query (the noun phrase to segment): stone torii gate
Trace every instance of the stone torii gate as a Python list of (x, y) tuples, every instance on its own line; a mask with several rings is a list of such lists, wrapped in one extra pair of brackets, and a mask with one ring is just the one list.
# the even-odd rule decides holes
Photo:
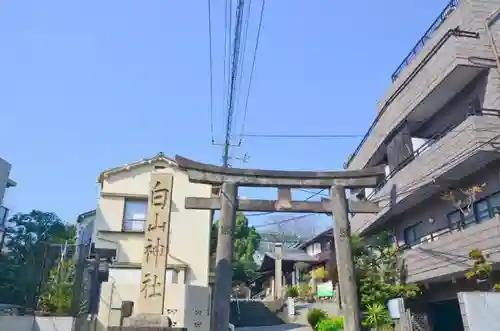
[[(376, 167), (353, 171), (331, 171), (325, 172), (289, 171), (226, 168), (197, 162), (177, 155), (176, 162), (181, 169), (187, 171), (190, 182), (208, 184), (222, 188), (218, 196), (208, 198), (198, 197), (186, 197), (185, 208), (190, 209), (221, 210), (216, 257), (216, 268), (211, 325), (211, 331), (227, 331), (229, 322), (230, 300), (232, 281), (232, 260), (234, 240), (235, 217), (236, 211), (267, 212), (331, 213), (333, 217), (333, 232), (341, 295), (346, 331), (360, 331), (360, 317), (357, 287), (354, 276), (354, 269), (350, 243), (350, 230), (348, 213), (378, 213), (379, 207), (373, 202), (346, 200), (345, 188), (374, 188), (384, 179), (385, 171), (383, 167)], [(278, 189), (278, 200), (260, 200), (238, 199), (238, 187), (274, 187)], [(322, 199), (322, 201), (293, 201), (291, 195), (291, 188), (330, 189), (330, 199)], [(275, 291), (281, 291), (281, 280), (277, 280)]]

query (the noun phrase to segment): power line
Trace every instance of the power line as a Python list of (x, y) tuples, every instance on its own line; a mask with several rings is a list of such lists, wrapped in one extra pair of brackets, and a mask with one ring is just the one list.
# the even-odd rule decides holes
[(244, 71), (243, 67), (245, 62), (246, 50), (248, 35), (249, 25), (251, 14), (251, 8), (252, 0), (248, 1), (247, 9), (245, 17), (243, 24), (243, 35), (242, 42), (243, 48), (242, 48), (239, 67), (242, 68), (241, 73), (239, 76), (237, 86), (237, 90), (238, 94), (236, 98), (237, 100), (237, 108), (239, 108), (239, 101), (240, 89), (242, 85), (242, 80), (244, 75)]
[(261, 134), (243, 133), (239, 136), (243, 137), (262, 138), (359, 138), (364, 136), (360, 134)]
[(257, 228), (267, 227), (269, 226), (278, 225), (295, 220), (301, 219), (304, 218), (311, 216), (310, 214), (306, 214), (306, 215), (295, 216), (293, 217), (278, 221), (268, 223), (264, 224), (255, 225), (252, 227)]
[[(365, 134), (350, 133), (340, 134), (306, 134), (308, 133), (302, 134), (295, 133), (287, 134), (278, 134), (256, 133), (246, 133), (242, 131), (239, 137), (256, 138), (264, 138), (287, 139), (311, 139), (346, 138), (361, 138), (365, 136)], [(387, 137), (389, 135), (386, 133), (382, 133), (378, 134), (372, 133), (371, 136)], [(422, 124), (427, 123), (424, 121), (415, 121), (416, 124)], [(453, 129), (446, 132), (460, 131), (462, 130)]]
[[(420, 184), (426, 179), (427, 179), (439, 170), (451, 164), (457, 160), (463, 157), (465, 158), (471, 155), (480, 148), (486, 145), (491, 143), (499, 138), (500, 133), (492, 138), (480, 143), (479, 146), (469, 150), (465, 150), (449, 159), (443, 164), (432, 168), (424, 174), (420, 176), (414, 180), (402, 186), (398, 194), (406, 193), (410, 193), (419, 188), (421, 186), (413, 187)], [(437, 152), (446, 147), (447, 146), (443, 144), (437, 148), (433, 152), (434, 156), (428, 160), (428, 164), (433, 164), (434, 160), (441, 156)], [(375, 199), (370, 201), (378, 201), (390, 198), (392, 193), (389, 193), (378, 197)], [(484, 132), (497, 133), (499, 130), (491, 130), (491, 127), (487, 129), (481, 129), (475, 130), (478, 132)], [(458, 133), (467, 131), (469, 129), (460, 129), (454, 131)], [(496, 127), (496, 129), (500, 129), (500, 127)]]
[[(255, 48), (254, 47), (253, 57), (250, 75), (249, 80), (248, 88), (245, 100), (244, 112), (243, 116), (241, 132), (242, 134), (244, 133), (247, 114), (249, 101), (249, 97), (251, 92), (251, 88), (253, 80), (253, 76), (255, 68), (256, 61), (261, 32), (264, 12), (265, 8), (266, 0), (262, 0), (261, 10), (260, 12), (259, 23), (257, 32)], [(243, 144), (242, 143), (242, 139), (240, 137), (239, 145)]]
[[(500, 138), (500, 134), (498, 134), (493, 137), (481, 143), (474, 148), (469, 150), (465, 150), (448, 160), (443, 164), (430, 169), (430, 170), (416, 179), (402, 186), (400, 190), (396, 193), (399, 195), (413, 192), (419, 189), (424, 185), (429, 184), (431, 180), (435, 180), (432, 177), (438, 170), (451, 164), (457, 160), (461, 159), (465, 160), (475, 152), (484, 146), (492, 143)], [(391, 198), (392, 193), (387, 193), (387, 194), (380, 196), (375, 199), (371, 199), (370, 201), (379, 202), (382, 200)], [(363, 223), (360, 229), (364, 228), (371, 220), (367, 218)], [(436, 153), (442, 148), (446, 145), (442, 145), (434, 151), (434, 157), (438, 157)], [(483, 129), (476, 131), (497, 132), (499, 130)], [(459, 132), (463, 132), (468, 129), (456, 130)], [(432, 163), (433, 158), (427, 162)], [(430, 195), (426, 197), (427, 199)]]
[(229, 150), (231, 139), (232, 122), (234, 113), (234, 99), (236, 87), (236, 79), (238, 71), (239, 57), (240, 45), (240, 41), (242, 30), (242, 20), (244, 5), (244, 0), (238, 0), (238, 3), (236, 11), (236, 20), (234, 40), (232, 59), (231, 74), (229, 96), (225, 130), (225, 138), (223, 152), (223, 166), (228, 168), (229, 162)]
[[(247, 217), (260, 216), (264, 216), (276, 213), (278, 213), (273, 211), (274, 212), (265, 212), (252, 214), (244, 215)], [(321, 190), (312, 194), (312, 195), (305, 199), (304, 201), (308, 201), (313, 198), (321, 194), (321, 193), (326, 190), (325, 189)], [(312, 193), (311, 191), (310, 193)]]
[(216, 143), (215, 142), (214, 132), (213, 111), (213, 60), (212, 53), (212, 29), (211, 6), (211, 0), (207, 0), (208, 9), (208, 27), (209, 49), (209, 72), (210, 84), (209, 82), (210, 90), (210, 104), (209, 108), (210, 114), (211, 138), (212, 144)]
[[(224, 31), (224, 39), (223, 66), (222, 89), (222, 107), (224, 114), (227, 108), (227, 100), (229, 93), (229, 76), (230, 68), (231, 46), (232, 20), (232, 0), (225, 0)], [(222, 129), (225, 126), (224, 121), (224, 116), (222, 116)]]

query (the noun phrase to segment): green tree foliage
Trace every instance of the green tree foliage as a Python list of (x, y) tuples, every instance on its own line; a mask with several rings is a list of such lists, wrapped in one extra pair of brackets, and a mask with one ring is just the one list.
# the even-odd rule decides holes
[(343, 331), (344, 329), (344, 320), (343, 316), (332, 316), (327, 318), (320, 321), (316, 324), (315, 331)]
[(64, 260), (51, 270), (49, 276), (42, 289), (39, 301), (39, 306), (42, 311), (53, 313), (67, 313), (71, 307), (71, 299), (73, 295), (73, 282), (76, 272), (75, 258), (70, 260)]
[(374, 239), (373, 244), (369, 246), (361, 244), (361, 240), (356, 236), (352, 235), (354, 262), (355, 260), (356, 275), (361, 298), (361, 310), (366, 311), (382, 305), (386, 310), (385, 306), (388, 300), (399, 297), (408, 298), (417, 296), (421, 291), (416, 284), (405, 284), (403, 274), (399, 264), (401, 257), (401, 250), (394, 248), (388, 239), (388, 235), (384, 233)]
[(380, 303), (375, 303), (368, 305), (367, 309), (365, 313), (365, 317), (362, 324), (369, 327), (374, 331), (392, 330), (392, 321), (385, 305)]
[(496, 292), (500, 291), (500, 284), (496, 284), (492, 282), (492, 264), (487, 258), (482, 250), (478, 249), (471, 249), (468, 255), (469, 260), (473, 263), (471, 269), (466, 272), (465, 275), (466, 279), (470, 280), (474, 280), (478, 285), (479, 289), (486, 290), (491, 290)]
[(314, 308), (309, 311), (307, 315), (307, 319), (308, 323), (314, 331), (316, 328), (316, 326), (319, 322), (328, 318), (328, 314), (324, 311), (320, 309), (316, 308)]
[[(238, 212), (236, 215), (236, 221), (234, 235), (233, 276), (233, 282), (246, 282), (257, 276), (256, 267), (253, 256), (260, 243), (260, 236), (256, 229), (248, 224), (248, 220), (242, 212)], [(217, 237), (219, 221), (216, 221), (212, 226), (210, 247), (211, 249), (211, 255), (215, 255), (217, 244)]]
[(70, 244), (75, 242), (76, 227), (63, 222), (53, 213), (34, 210), (26, 214), (16, 214), (6, 222), (6, 239), (4, 243), (4, 250), (0, 255), (0, 297), (3, 303), (9, 303), (33, 307), (36, 301), (35, 295), (39, 291), (42, 278), (42, 267), (45, 261), (48, 249), (51, 244), (62, 244), (66, 242)]

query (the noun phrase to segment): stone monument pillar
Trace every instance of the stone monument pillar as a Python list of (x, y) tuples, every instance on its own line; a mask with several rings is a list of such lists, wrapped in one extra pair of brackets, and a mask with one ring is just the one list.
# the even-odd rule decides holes
[(153, 330), (158, 331), (171, 330), (169, 319), (164, 313), (165, 289), (165, 281), (167, 262), (167, 258), (169, 250), (170, 219), (173, 179), (171, 174), (153, 172), (151, 176), (148, 203), (148, 212), (145, 227), (143, 257), (141, 268), (141, 277), (140, 290), (138, 301), (136, 305), (136, 310), (129, 321), (129, 325), (123, 328), (123, 331), (140, 331)]
[(282, 269), (282, 262), (283, 248), (281, 243), (276, 243), (275, 246), (275, 253), (274, 251), (275, 258), (275, 262), (274, 289), (274, 298), (277, 299), (281, 299), (282, 297), (282, 284), (283, 280)]

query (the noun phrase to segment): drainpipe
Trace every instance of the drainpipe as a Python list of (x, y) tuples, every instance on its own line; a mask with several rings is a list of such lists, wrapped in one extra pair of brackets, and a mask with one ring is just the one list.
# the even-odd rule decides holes
[(500, 6), (498, 9), (491, 14), (486, 18), (484, 23), (485, 25), (485, 30), (487, 34), (489, 41), (490, 46), (494, 55), (496, 64), (496, 68), (498, 75), (498, 79), (500, 79), (500, 60), (498, 50), (496, 46), (496, 44), (492, 34), (490, 30), (490, 27), (492, 23), (495, 18), (500, 12)]

